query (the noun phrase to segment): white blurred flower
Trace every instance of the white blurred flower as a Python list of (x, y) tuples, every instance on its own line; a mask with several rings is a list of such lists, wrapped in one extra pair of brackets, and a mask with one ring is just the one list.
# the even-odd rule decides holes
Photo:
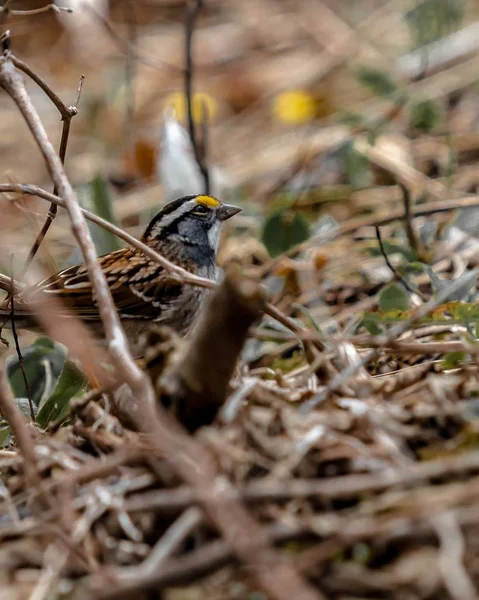
[[(162, 139), (162, 149), (157, 166), (157, 172), (165, 192), (165, 200), (169, 202), (181, 196), (205, 193), (205, 182), (194, 156), (193, 148), (188, 133), (182, 125), (169, 113), (165, 117)], [(223, 199), (226, 192), (231, 186), (222, 172), (214, 165), (209, 164), (210, 190), (211, 195)]]

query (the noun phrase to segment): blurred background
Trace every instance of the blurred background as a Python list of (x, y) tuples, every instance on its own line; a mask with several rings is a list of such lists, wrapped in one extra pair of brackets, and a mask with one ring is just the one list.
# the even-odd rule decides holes
[[(478, 2), (461, 0), (390, 1), (376, 0), (246, 0), (241, 2), (207, 0), (199, 13), (193, 39), (194, 78), (193, 114), (201, 126), (205, 109), (208, 114), (207, 163), (214, 166), (214, 192), (237, 199), (248, 207), (236, 224), (251, 228), (254, 238), (262, 237), (263, 219), (276, 209), (278, 201), (299, 212), (298, 240), (311, 232), (307, 228), (325, 213), (339, 220), (370, 211), (387, 211), (400, 197), (395, 183), (382, 166), (400, 171), (412, 162), (430, 177), (444, 177), (455, 160), (455, 188), (471, 191), (476, 183), (475, 169), (459, 169), (477, 153), (479, 39)], [(65, 164), (72, 183), (80, 188), (82, 204), (139, 233), (143, 225), (175, 189), (168, 191), (160, 178), (162, 157), (171, 174), (171, 159), (178, 167), (181, 183), (181, 160), (163, 157), (175, 152), (175, 132), (164, 132), (165, 115), (172, 114), (185, 125), (184, 83), (186, 2), (171, 0), (101, 0), (56, 2), (58, 8), (73, 8), (73, 12), (48, 10), (39, 14), (17, 15), (13, 12), (46, 8), (44, 0), (17, 0), (8, 4), (12, 13), (3, 16), (3, 28), (10, 28), (13, 52), (39, 74), (68, 105), (76, 102), (79, 77), (85, 75), (77, 117), (73, 119)], [(3, 181), (33, 183), (49, 189), (50, 181), (30, 134), (9, 97), (0, 94), (0, 161)], [(10, 246), (10, 237), (29, 246), (41, 226), (48, 207), (44, 201), (17, 197), (14, 203), (3, 202), (3, 245)], [(40, 255), (49, 271), (48, 260), (68, 263), (80, 258), (72, 250), (72, 239), (61, 215), (57, 218)], [(56, 148), (62, 131), (59, 114), (43, 92), (26, 77), (28, 89)], [(274, 239), (265, 246), (254, 246), (255, 259), (264, 260)], [(367, 162), (359, 146), (374, 139), (375, 143)], [(101, 253), (117, 241), (97, 239)], [(421, 180), (410, 181), (420, 191)]]
[[(191, 48), (192, 113), (199, 140), (205, 138), (204, 151), (213, 193), (241, 204), (244, 212), (230, 223), (218, 261), (238, 260), (246, 267), (261, 266), (295, 246), (356, 216), (386, 216), (403, 205), (399, 180), (409, 188), (416, 202), (446, 199), (477, 192), (479, 33), (479, 3), (469, 0), (341, 0), (257, 0), (192, 3), (170, 0), (121, 0), (59, 1), (53, 8), (40, 0), (15, 0), (2, 9), (3, 29), (10, 29), (13, 52), (43, 78), (68, 106), (79, 102), (79, 113), (72, 120), (65, 167), (83, 206), (138, 234), (163, 203), (184, 194), (204, 191), (204, 183), (189, 142), (185, 100), (186, 24), (196, 9)], [(298, 263), (279, 258), (280, 289), (276, 299), (289, 307), (291, 294), (320, 318), (331, 316), (341, 304), (375, 293), (390, 275), (378, 253), (373, 229), (360, 231), (353, 253), (347, 240), (307, 255), (314, 286), (320, 278), (323, 287), (297, 287)], [(3, 182), (36, 184), (51, 190), (48, 174), (26, 126), (8, 96), (0, 93), (0, 161)], [(42, 200), (10, 194), (3, 203), (0, 246), (4, 257), (14, 248), (14, 272), (20, 272), (27, 252), (43, 224), (49, 206)], [(47, 273), (81, 260), (61, 209), (37, 256)], [(59, 147), (62, 125), (58, 111), (38, 86), (26, 77), (27, 88), (55, 147)], [(432, 261), (443, 251), (426, 237), (437, 239), (451, 216), (447, 215), (422, 231)], [(122, 243), (108, 232), (91, 226), (100, 255), (118, 247)], [(462, 214), (462, 228), (477, 229), (477, 210)], [(399, 247), (399, 252), (409, 263), (412, 257)], [(278, 292), (278, 278), (269, 287)], [(388, 228), (383, 235), (396, 235)], [(81, 95), (77, 92), (83, 75)]]

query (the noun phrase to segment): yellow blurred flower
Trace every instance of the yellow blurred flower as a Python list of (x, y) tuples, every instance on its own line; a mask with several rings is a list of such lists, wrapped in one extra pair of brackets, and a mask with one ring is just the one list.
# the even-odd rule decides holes
[[(206, 110), (207, 121), (210, 122), (214, 119), (218, 111), (218, 107), (216, 102), (213, 97), (205, 93), (194, 93), (192, 100), (192, 112), (194, 123), (201, 123), (204, 119), (204, 110)], [(174, 109), (175, 119), (181, 123), (187, 123), (187, 106), (185, 94), (182, 92), (175, 92), (167, 97), (165, 100), (165, 107)]]
[(287, 124), (299, 124), (308, 122), (314, 119), (316, 112), (316, 101), (314, 97), (306, 91), (300, 90), (290, 90), (279, 94), (274, 100), (273, 108), (273, 112), (276, 118), (280, 121)]

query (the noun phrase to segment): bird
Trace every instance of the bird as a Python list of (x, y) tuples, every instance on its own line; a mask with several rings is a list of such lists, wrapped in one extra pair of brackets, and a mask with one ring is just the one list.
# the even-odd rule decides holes
[[(97, 259), (105, 276), (131, 348), (150, 324), (167, 325), (184, 337), (194, 328), (208, 291), (204, 288), (190, 285), (171, 275), (163, 266), (135, 247), (127, 247), (105, 254)], [(140, 238), (142, 242), (176, 265), (197, 276), (215, 280), (217, 271), (216, 258), (222, 223), (240, 212), (242, 208), (224, 203), (210, 195), (197, 194), (185, 196), (168, 203), (153, 217)], [(85, 265), (80, 264), (66, 268), (32, 286), (22, 288), (14, 297), (14, 319), (17, 328), (38, 330), (30, 305), (41, 295), (46, 302), (52, 295), (61, 300), (88, 325), (97, 338), (104, 337), (99, 311)], [(10, 301), (8, 297), (0, 309), (0, 322), (9, 318), (11, 314)], [(3, 275), (0, 279), (0, 289), (11, 293), (11, 280)]]

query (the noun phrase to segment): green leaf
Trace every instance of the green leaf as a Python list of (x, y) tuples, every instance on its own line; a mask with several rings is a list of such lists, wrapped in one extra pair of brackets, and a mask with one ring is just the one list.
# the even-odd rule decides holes
[(405, 14), (405, 18), (410, 34), (414, 48), (418, 48), (436, 41), (458, 29), (463, 21), (464, 15), (465, 0), (423, 0)]
[[(383, 244), (385, 251), (388, 256), (398, 253), (402, 255), (408, 262), (408, 267), (415, 258), (415, 254), (407, 247), (388, 240), (383, 240)], [(375, 246), (366, 247), (366, 252), (371, 256), (377, 257), (378, 256), (382, 256), (382, 253), (376, 242)], [(421, 271), (423, 270), (421, 266)]]
[(394, 93), (397, 89), (396, 85), (386, 72), (373, 68), (365, 66), (362, 66), (355, 69), (355, 74), (359, 82), (364, 86), (370, 89), (376, 96), (387, 97)]
[(410, 125), (412, 128), (424, 133), (428, 133), (434, 130), (440, 123), (442, 119), (442, 112), (438, 104), (432, 100), (425, 100), (417, 103), (412, 106), (410, 114)]
[[(89, 185), (78, 188), (78, 196), (81, 206), (113, 224), (116, 224), (109, 184), (102, 175), (97, 174), (90, 183)], [(103, 255), (123, 247), (123, 243), (116, 235), (93, 223), (88, 222), (88, 226), (92, 235), (98, 254)]]
[(403, 286), (396, 283), (391, 283), (382, 290), (379, 295), (379, 307), (381, 311), (386, 312), (393, 310), (405, 311), (408, 307), (409, 300), (408, 295)]
[[(67, 351), (63, 346), (54, 342), (48, 337), (39, 337), (28, 347), (22, 350), (24, 366), (34, 406), (39, 406), (44, 398), (50, 395), (60, 374), (66, 359)], [(7, 373), (13, 393), (16, 398), (24, 398), (28, 396), (21, 367), (17, 355), (9, 358), (7, 362)]]
[(84, 390), (88, 381), (84, 374), (70, 361), (66, 361), (60, 376), (53, 392), (43, 405), (38, 414), (36, 419), (41, 428), (45, 428), (50, 422), (54, 421), (68, 414), (70, 401)]
[(362, 154), (355, 149), (353, 140), (347, 140), (337, 149), (336, 154), (349, 183), (355, 187), (366, 187), (372, 183), (372, 175), (368, 159)]
[(363, 317), (357, 327), (357, 331), (364, 327), (371, 335), (382, 335), (383, 331), (379, 324), (379, 320), (376, 316), (369, 313), (364, 313)]
[(350, 127), (357, 128), (362, 127), (365, 122), (364, 116), (361, 114), (346, 110), (341, 110), (338, 117), (340, 122), (345, 125)]
[(309, 224), (304, 216), (298, 213), (294, 213), (290, 210), (282, 210), (271, 215), (266, 221), (263, 229), (262, 240), (268, 251), (273, 258), (287, 251), (294, 246), (308, 239), (310, 234)]
[(9, 426), (7, 425), (5, 426), (0, 426), (0, 448), (3, 448), (8, 445), (8, 444), (10, 440), (10, 435), (11, 431)]
[(458, 352), (453, 352), (447, 353), (444, 357), (442, 361), (442, 367), (445, 369), (453, 369), (459, 367), (464, 360), (468, 353), (460, 351), (456, 351)]

